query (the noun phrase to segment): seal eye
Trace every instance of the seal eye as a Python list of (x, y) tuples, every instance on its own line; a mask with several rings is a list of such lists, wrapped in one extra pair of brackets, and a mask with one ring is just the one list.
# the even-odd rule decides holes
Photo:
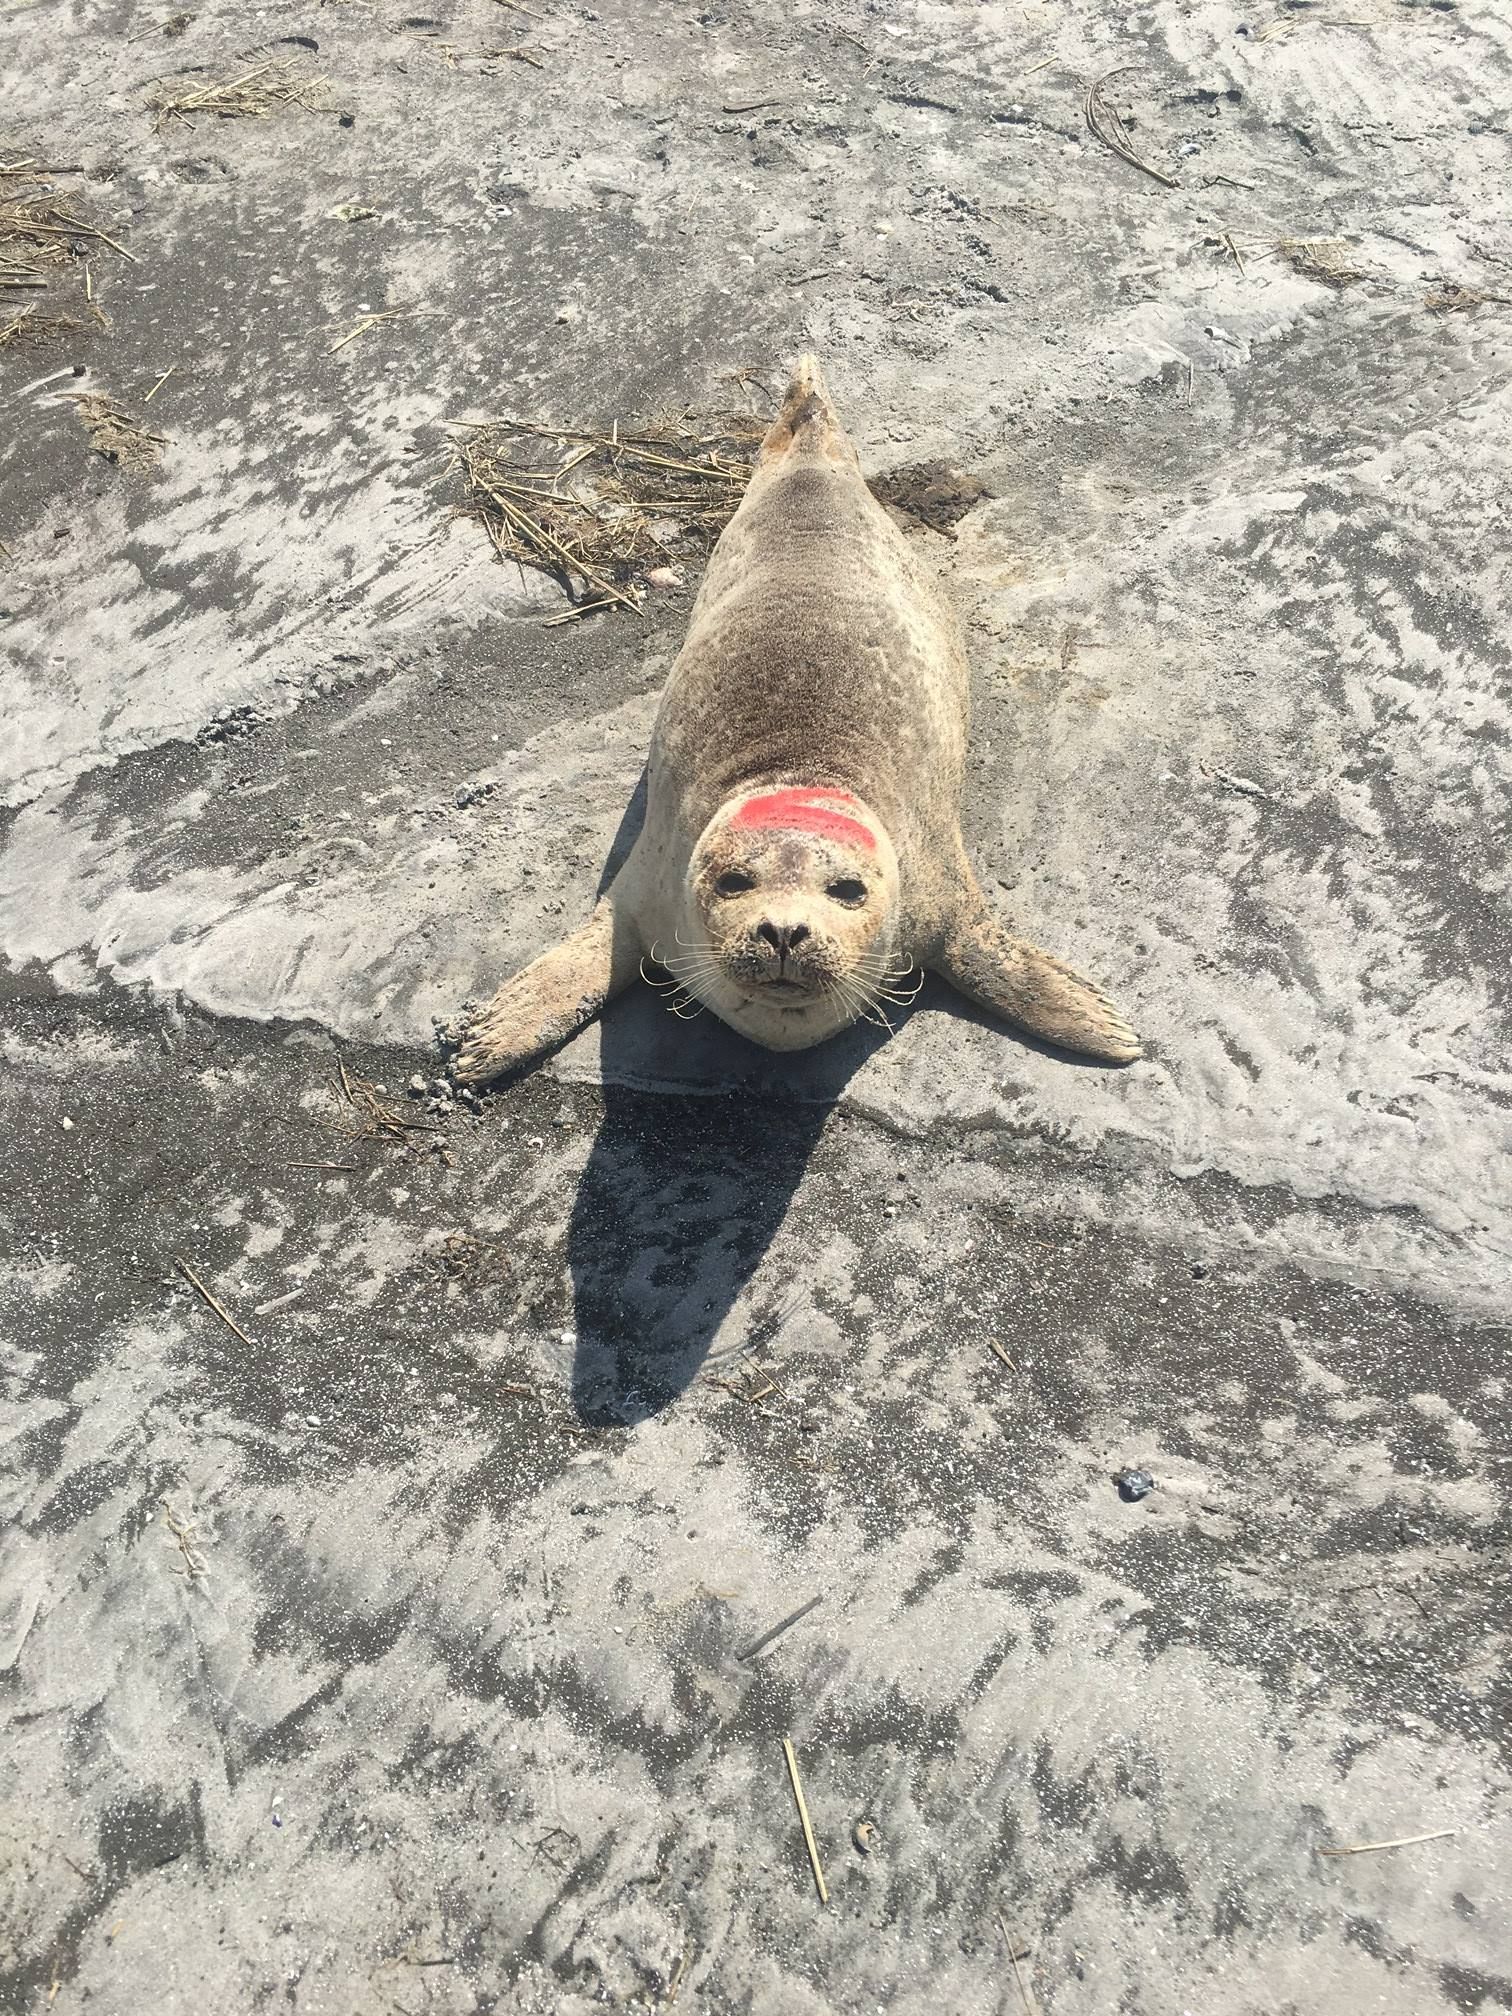
[(845, 878), (836, 881), (827, 886), (826, 893), (831, 899), (848, 907), (857, 907), (864, 903), (867, 893), (865, 884), (857, 878)]
[(723, 897), (731, 897), (748, 892), (755, 886), (754, 877), (741, 871), (729, 871), (718, 877), (714, 886), (717, 894)]

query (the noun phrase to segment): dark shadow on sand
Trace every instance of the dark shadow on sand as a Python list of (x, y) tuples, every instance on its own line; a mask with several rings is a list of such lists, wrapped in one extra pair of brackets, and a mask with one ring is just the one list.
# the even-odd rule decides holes
[[(784, 1218), (830, 1111), (851, 1076), (887, 1032), (865, 1026), (788, 1060), (758, 1049), (706, 1013), (684, 1022), (667, 1012), (666, 997), (639, 983), (608, 1009), (600, 1034), (605, 1113), (570, 1215), (568, 1252), (575, 1302), (574, 1404), (581, 1418), (596, 1425), (621, 1425), (648, 1418), (674, 1401), (695, 1378), (721, 1325), (750, 1284)], [(644, 775), (616, 834), (599, 887), (605, 888), (628, 853), (644, 816)], [(785, 1284), (772, 1284), (774, 1323)]]
[[(575, 1301), (574, 1405), (582, 1419), (597, 1425), (620, 1425), (647, 1418), (670, 1404), (693, 1382), (723, 1321), (750, 1284), (783, 1220), (836, 1099), (885, 1032), (864, 1026), (790, 1060), (760, 1050), (706, 1014), (689, 1024), (676, 1021), (651, 989), (643, 988), (612, 1006), (602, 1032), (604, 1114), (571, 1214), (568, 1249)], [(775, 1327), (798, 1282), (772, 1282), (751, 1314), (748, 1333), (759, 1337), (764, 1317)], [(672, 1066), (682, 1090), (654, 1089)]]

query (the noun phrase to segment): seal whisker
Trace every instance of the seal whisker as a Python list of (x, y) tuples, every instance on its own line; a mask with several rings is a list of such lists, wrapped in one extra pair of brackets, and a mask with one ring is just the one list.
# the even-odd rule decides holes
[(875, 991), (877, 995), (899, 1005), (906, 1006), (915, 1001), (923, 985), (923, 975), (921, 974), (912, 987), (896, 988), (883, 984), (876, 987)]
[(826, 987), (826, 991), (838, 999), (848, 1019), (853, 1022), (859, 1019), (869, 1019), (872, 1004), (869, 992), (854, 980), (853, 976), (835, 975)]
[(676, 967), (667, 969), (673, 973), (675, 983), (681, 985), (695, 985), (717, 977), (718, 969), (712, 961), (694, 962), (678, 962)]

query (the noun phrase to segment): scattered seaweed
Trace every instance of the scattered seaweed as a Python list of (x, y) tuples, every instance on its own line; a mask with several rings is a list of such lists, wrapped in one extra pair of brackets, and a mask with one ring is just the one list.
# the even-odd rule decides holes
[(455, 1284), (464, 1291), (471, 1293), (506, 1286), (512, 1278), (512, 1262), (508, 1251), (502, 1244), (482, 1240), (471, 1234), (453, 1231), (430, 1256), (431, 1265), (445, 1282)]
[(449, 1158), (443, 1143), (437, 1140), (418, 1145), (410, 1138), (414, 1133), (439, 1137), (445, 1130), (438, 1125), (413, 1118), (402, 1109), (390, 1103), (379, 1086), (354, 1072), (349, 1072), (343, 1062), (337, 1059), (338, 1104), (343, 1102), (356, 1117), (358, 1124), (346, 1137), (354, 1143), (371, 1140), (399, 1146), (412, 1157), (435, 1152), (449, 1165)]
[[(706, 555), (741, 501), (764, 426), (749, 415), (720, 414), (698, 418), (686, 415), (630, 431), (593, 432), (502, 417), (453, 429), (453, 468), (460, 469), (466, 493), (462, 511), (482, 524), (500, 557), (545, 572), (573, 593), (575, 580), (596, 599), (638, 609), (646, 574), (681, 558)], [(550, 444), (544, 458), (536, 444)]]
[(329, 78), (311, 71), (300, 59), (268, 58), (226, 81), (195, 84), (193, 73), (158, 81), (152, 88), (151, 106), (158, 131), (177, 118), (192, 126), (196, 116), (209, 115), (224, 119), (265, 118), (279, 111), (293, 109), (322, 113), (332, 110)]
[(990, 493), (982, 480), (943, 461), (907, 465), (870, 479), (869, 487), (880, 503), (904, 514), (945, 538), (955, 539), (957, 523)]

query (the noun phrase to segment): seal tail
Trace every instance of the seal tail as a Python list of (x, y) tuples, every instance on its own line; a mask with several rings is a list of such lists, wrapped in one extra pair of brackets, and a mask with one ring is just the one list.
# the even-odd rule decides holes
[(763, 439), (756, 464), (762, 468), (795, 452), (816, 453), (832, 461), (854, 460), (854, 452), (833, 409), (818, 360), (814, 355), (805, 353), (797, 361), (777, 415)]

